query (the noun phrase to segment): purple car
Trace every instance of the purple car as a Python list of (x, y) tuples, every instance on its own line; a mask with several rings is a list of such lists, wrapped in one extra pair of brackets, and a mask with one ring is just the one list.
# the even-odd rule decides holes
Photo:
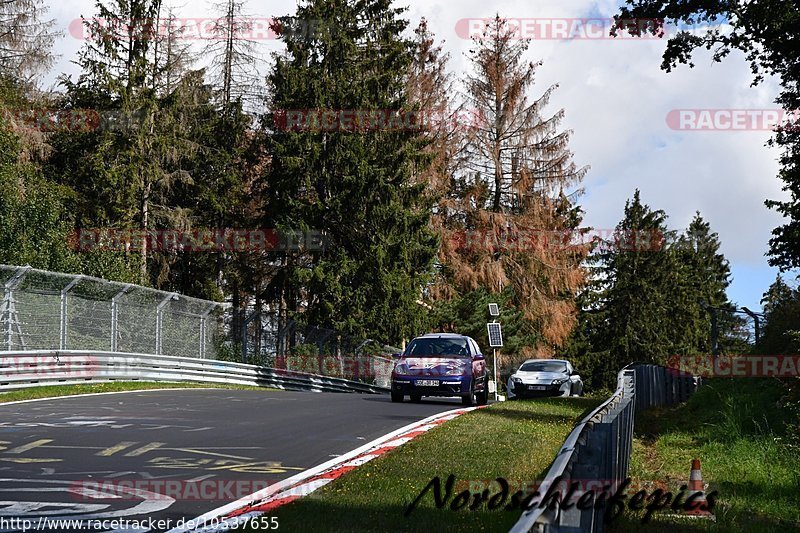
[(482, 354), (478, 345), (472, 338), (463, 335), (444, 333), (431, 333), (413, 339), (408, 345), (404, 353), (394, 355), (399, 358), (392, 372), (391, 385), (391, 401), (402, 402), (405, 395), (409, 395), (412, 402), (419, 402), (423, 396), (461, 397), (464, 405), (485, 405), (488, 400), (488, 376), (485, 358)]

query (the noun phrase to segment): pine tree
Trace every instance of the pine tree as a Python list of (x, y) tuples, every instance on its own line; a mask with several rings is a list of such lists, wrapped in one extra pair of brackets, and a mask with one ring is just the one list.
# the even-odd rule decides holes
[(203, 55), (211, 59), (210, 73), (213, 77), (213, 83), (220, 89), (221, 99), (225, 106), (229, 106), (236, 101), (256, 103), (263, 96), (255, 90), (264, 84), (257, 76), (259, 59), (255, 42), (246, 36), (253, 30), (253, 19), (245, 11), (244, 2), (240, 0), (225, 0), (211, 4), (218, 17), (214, 29), (215, 37), (205, 47)]
[[(404, 84), (411, 60), (412, 43), (401, 36), (408, 24), (388, 0), (366, 0), (355, 4), (342, 0), (312, 0), (302, 2), (294, 17), (281, 17), (277, 28), (288, 52), (277, 57), (269, 79), (273, 118), (269, 119), (271, 164), (265, 180), (269, 191), (268, 222), (284, 230), (319, 230), (325, 238), (325, 248), (288, 254), (285, 260), (283, 299), (291, 312), (301, 312), (308, 323), (339, 330), (346, 334), (397, 342), (422, 330), (424, 308), (418, 304), (430, 273), (438, 241), (429, 228), (430, 206), (422, 185), (413, 183), (412, 172), (420, 170), (424, 140), (416, 127), (365, 126), (356, 132), (349, 128), (286, 128), (275, 122), (274, 115), (297, 110), (378, 110), (400, 120), (410, 109)], [(318, 22), (315, 31), (300, 31), (310, 21)]]
[(730, 283), (729, 263), (720, 252), (720, 240), (698, 212), (685, 232), (680, 235), (667, 228), (667, 214), (643, 204), (638, 189), (632, 199), (626, 202), (624, 219), (616, 226), (614, 240), (599, 243), (601, 247), (591, 256), (592, 281), (578, 299), (581, 310), (578, 327), (571, 337), (566, 352), (586, 375), (591, 386), (611, 386), (618, 370), (633, 362), (667, 363), (671, 356), (711, 354), (711, 308), (715, 308), (719, 318), (720, 345), (725, 353), (748, 348), (741, 339), (742, 319), (734, 313), (736, 307), (728, 300), (726, 289)]
[(428, 289), (428, 297), (434, 301), (447, 300), (455, 296), (455, 292), (448, 280), (447, 267), (447, 257), (452, 251), (451, 247), (458, 242), (459, 232), (463, 233), (463, 227), (454, 219), (459, 217), (457, 206), (458, 198), (453, 186), (454, 178), (461, 164), (466, 129), (474, 118), (464, 111), (464, 106), (456, 101), (456, 89), (453, 77), (447, 70), (449, 54), (443, 52), (442, 44), (438, 45), (424, 18), (415, 30), (414, 53), (406, 84), (410, 102), (423, 117), (424, 125), (422, 132), (428, 142), (422, 151), (428, 158), (423, 166), (414, 172), (414, 181), (424, 185), (431, 200), (435, 203), (431, 218), (431, 228), (439, 235), (440, 245), (437, 261), (438, 274)]
[(739, 322), (733, 312), (725, 309), (736, 309), (728, 300), (725, 290), (730, 283), (730, 267), (727, 260), (719, 251), (720, 245), (719, 236), (711, 231), (711, 226), (697, 212), (685, 233), (680, 236), (670, 251), (675, 254), (686, 285), (681, 285), (681, 291), (673, 291), (673, 297), (682, 299), (679, 305), (681, 312), (673, 319), (683, 323), (684, 336), (676, 344), (683, 353), (711, 353), (711, 313), (717, 313), (718, 326), (725, 325), (724, 331), (720, 330), (720, 337), (728, 337), (732, 333), (731, 329)]
[(631, 362), (663, 362), (672, 354), (673, 340), (679, 338), (683, 332), (676, 329), (667, 317), (673, 319), (675, 310), (670, 293), (675, 290), (679, 270), (673, 255), (650, 250), (636, 251), (628, 248), (629, 237), (638, 234), (667, 234), (667, 215), (661, 210), (653, 210), (641, 201), (640, 194), (637, 189), (632, 200), (626, 202), (624, 219), (616, 226), (616, 234), (622, 238), (621, 245), (613, 244), (599, 254), (600, 267), (597, 274), (604, 280), (605, 287), (601, 294), (603, 331), (596, 332), (606, 341), (604, 346), (616, 361), (612, 367), (618, 369)]
[[(155, 91), (157, 69), (151, 57), (158, 52), (154, 33), (157, 29), (161, 6), (161, 0), (114, 1), (107, 3), (97, 2), (97, 17), (83, 22), (90, 36), (79, 56), (78, 62), (82, 70), (77, 82), (67, 79), (61, 79), (68, 93), (69, 105), (98, 110), (105, 114), (115, 111), (119, 118), (115, 131), (92, 131), (77, 143), (68, 136), (62, 139), (70, 148), (79, 151), (60, 160), (57, 156), (54, 162), (82, 166), (80, 173), (57, 172), (67, 184), (75, 188), (86, 209), (81, 211), (81, 227), (103, 225), (150, 230), (153, 187), (163, 175), (154, 152), (157, 99)], [(148, 283), (147, 259), (148, 251), (143, 239), (140, 250), (129, 250), (139, 255), (140, 283)]]
[[(189, 214), (173, 193), (178, 187), (191, 183), (192, 177), (184, 168), (199, 148), (192, 136), (193, 113), (200, 107), (197, 100), (204, 91), (202, 74), (186, 70), (189, 60), (171, 23), (162, 24), (161, 0), (116, 1), (97, 4), (98, 16), (84, 22), (90, 37), (80, 54), (78, 63), (83, 70), (77, 80), (61, 79), (67, 91), (65, 104), (67, 108), (97, 110), (103, 118), (97, 129), (59, 135), (53, 138), (55, 151), (49, 164), (51, 176), (76, 191), (77, 224), (80, 228), (104, 226), (148, 231), (159, 228), (185, 228), (190, 224)], [(169, 262), (162, 256), (154, 257), (143, 238), (136, 250), (131, 243), (126, 252), (130, 256), (138, 255), (139, 283), (165, 286), (169, 277)]]
[(49, 9), (41, 0), (4, 0), (0, 5), (0, 77), (13, 78), (24, 84), (28, 84), (50, 67), (53, 61), (52, 48), (58, 33), (52, 29), (56, 21), (43, 18)]
[(761, 301), (765, 317), (765, 321), (760, 341), (756, 348), (757, 353), (776, 355), (800, 353), (800, 290), (791, 287), (778, 275), (775, 281), (764, 294)]

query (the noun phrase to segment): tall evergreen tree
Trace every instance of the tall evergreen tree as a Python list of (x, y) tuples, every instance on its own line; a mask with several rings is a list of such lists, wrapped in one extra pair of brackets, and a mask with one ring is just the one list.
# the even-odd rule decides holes
[[(204, 147), (197, 142), (202, 125), (198, 121), (211, 106), (212, 93), (204, 85), (202, 71), (186, 70), (190, 61), (168, 14), (162, 22), (161, 0), (115, 1), (97, 4), (98, 18), (84, 21), (91, 36), (78, 57), (82, 71), (77, 80), (62, 79), (67, 91), (64, 105), (68, 108), (97, 110), (103, 118), (98, 128), (89, 131), (69, 132), (53, 137), (54, 153), (49, 163), (50, 176), (75, 190), (77, 223), (80, 228), (104, 226), (148, 231), (165, 228), (182, 230), (192, 228), (191, 203), (182, 195), (194, 182), (189, 170)], [(143, 238), (140, 243), (131, 242), (127, 250), (129, 257), (137, 257), (139, 282), (170, 289), (170, 268), (176, 258), (151, 251)]]
[(765, 317), (765, 323), (760, 341), (756, 348), (758, 353), (767, 354), (795, 354), (800, 353), (800, 290), (791, 287), (778, 275), (775, 281), (765, 293), (761, 301)]
[[(600, 294), (600, 323), (595, 333), (612, 364), (606, 369), (615, 372), (624, 365), (635, 361), (663, 363), (674, 351), (675, 342), (685, 331), (679, 329), (669, 320), (675, 318), (675, 307), (671, 298), (683, 283), (677, 283), (680, 271), (673, 255), (649, 250), (636, 251), (628, 249), (626, 244), (614, 244), (599, 254), (599, 268), (597, 274), (602, 279), (603, 288)], [(616, 226), (616, 232), (623, 242), (630, 242), (629, 238), (638, 234), (667, 234), (667, 214), (661, 210), (653, 210), (641, 201), (640, 194), (637, 189), (632, 200), (626, 202), (624, 219)]]
[(459, 228), (463, 233), (463, 226), (452, 220), (460, 216), (457, 207), (458, 198), (454, 186), (454, 178), (462, 162), (461, 152), (464, 146), (465, 132), (469, 118), (456, 97), (456, 89), (453, 77), (447, 70), (449, 56), (437, 42), (424, 18), (415, 30), (414, 53), (406, 84), (410, 102), (424, 118), (423, 134), (428, 142), (423, 149), (428, 158), (422, 168), (415, 169), (414, 178), (417, 183), (424, 184), (428, 195), (434, 203), (431, 220), (432, 229), (440, 236), (440, 246), (437, 261), (437, 275), (429, 287), (427, 296), (435, 302), (448, 300), (456, 294), (449, 280), (447, 258), (458, 241)]
[(717, 234), (711, 231), (710, 224), (697, 212), (686, 231), (679, 237), (671, 251), (676, 254), (678, 266), (683, 271), (686, 284), (684, 294), (685, 300), (681, 305), (683, 318), (693, 325), (689, 330), (695, 335), (691, 338), (684, 338), (684, 345), (695, 353), (711, 353), (710, 314), (713, 310), (717, 314), (718, 322), (720, 346), (734, 342), (735, 327), (742, 325), (742, 319), (737, 317), (730, 309), (736, 308), (728, 299), (726, 289), (730, 283), (730, 267), (728, 262), (720, 252), (720, 242)]
[(48, 8), (42, 0), (5, 0), (0, 3), (0, 77), (14, 77), (19, 83), (27, 84), (31, 82), (51, 65), (53, 60), (52, 48), (58, 34), (53, 28), (55, 21), (44, 18)]
[(259, 79), (258, 68), (259, 58), (255, 41), (247, 36), (252, 33), (253, 25), (252, 16), (247, 15), (243, 0), (224, 0), (212, 3), (213, 10), (218, 16), (215, 26), (215, 35), (205, 47), (204, 55), (211, 59), (211, 72), (215, 85), (219, 88), (222, 101), (227, 107), (237, 100), (254, 103), (264, 97), (255, 89), (264, 85)]
[[(417, 128), (375, 126), (360, 128), (284, 128), (268, 118), (272, 131), (270, 169), (265, 177), (269, 188), (268, 222), (286, 230), (313, 230), (323, 232), (325, 250), (304, 250), (286, 257), (284, 299), (290, 311), (301, 312), (309, 323), (356, 335), (397, 342), (421, 331), (425, 309), (418, 304), (436, 252), (437, 240), (429, 228), (431, 202), (426, 197), (423, 185), (413, 183), (412, 171), (424, 163), (422, 135)], [(344, 111), (349, 110), (376, 110), (398, 119), (410, 111), (405, 85), (413, 45), (401, 35), (408, 24), (388, 0), (311, 0), (301, 2), (295, 17), (281, 17), (276, 27), (287, 47), (286, 55), (277, 56), (269, 77), (271, 110), (276, 114), (298, 110)], [(300, 31), (308, 21), (322, 22), (315, 32)]]
[[(83, 22), (91, 36), (80, 53), (78, 62), (82, 70), (77, 82), (64, 78), (62, 82), (67, 90), (69, 105), (79, 108), (96, 109), (106, 116), (115, 111), (119, 118), (116, 131), (92, 131), (78, 140), (65, 135), (61, 138), (71, 153), (62, 158), (54, 157), (57, 175), (76, 190), (81, 202), (81, 227), (105, 226), (135, 228), (146, 231), (152, 228), (152, 209), (154, 187), (165, 174), (159, 166), (160, 159), (154, 152), (160, 140), (155, 134), (157, 99), (155, 90), (157, 69), (153, 60), (158, 48), (153, 29), (159, 27), (161, 0), (115, 0), (107, 3), (96, 3), (97, 17)], [(147, 259), (148, 251), (144, 239), (138, 250), (130, 250), (139, 255), (140, 283), (148, 283)], [(80, 167), (79, 173), (65, 172), (61, 164)]]
[(742, 319), (732, 312), (736, 308), (729, 301), (725, 291), (730, 282), (730, 270), (728, 262), (721, 253), (718, 235), (711, 230), (710, 224), (697, 213), (686, 231), (679, 235), (667, 228), (667, 215), (661, 210), (654, 210), (642, 202), (638, 189), (632, 199), (626, 202), (624, 219), (616, 226), (614, 242), (600, 243), (603, 247), (592, 255), (592, 282), (579, 298), (581, 309), (578, 327), (572, 335), (567, 351), (578, 367), (583, 366), (592, 386), (611, 386), (615, 375), (623, 366), (636, 361), (664, 364), (674, 355), (693, 355), (711, 352), (711, 307), (717, 311), (721, 345), (725, 352), (746, 348), (741, 339)]

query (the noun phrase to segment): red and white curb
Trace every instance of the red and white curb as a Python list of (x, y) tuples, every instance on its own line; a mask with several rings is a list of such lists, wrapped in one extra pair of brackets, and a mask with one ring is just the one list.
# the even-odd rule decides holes
[(167, 533), (182, 533), (186, 532), (211, 533), (228, 530), (237, 527), (247, 520), (260, 516), (310, 493), (324, 486), (348, 472), (400, 446), (449, 420), (481, 407), (470, 407), (443, 412), (408, 425), (381, 437), (354, 450), (311, 469), (307, 470), (255, 493), (206, 513), (193, 520), (186, 521), (183, 526), (172, 529)]

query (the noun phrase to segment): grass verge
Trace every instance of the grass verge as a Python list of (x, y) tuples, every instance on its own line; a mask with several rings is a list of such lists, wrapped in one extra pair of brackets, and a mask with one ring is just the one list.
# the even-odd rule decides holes
[(674, 495), (687, 482), (692, 458), (699, 458), (702, 463), (703, 481), (709, 485), (708, 491), (718, 490), (716, 523), (705, 520), (672, 518), (656, 514), (651, 523), (644, 527), (630, 511), (611, 527), (613, 531), (746, 531), (769, 532), (800, 531), (800, 450), (786, 443), (786, 426), (791, 422), (789, 412), (782, 404), (786, 391), (786, 385), (778, 379), (710, 379), (686, 404), (649, 410), (637, 416), (631, 471), (631, 478), (646, 485), (649, 480), (665, 481)]
[(186, 383), (140, 382), (117, 381), (106, 383), (97, 383), (82, 385), (58, 385), (26, 388), (3, 392), (0, 392), (0, 404), (15, 401), (65, 396), (110, 392), (130, 391), (154, 389), (187, 388), (213, 388), (243, 390), (277, 390), (258, 387)]
[[(543, 476), (566, 437), (580, 417), (599, 404), (602, 400), (589, 398), (570, 398), (504, 402), (463, 415), (364, 465), (306, 497), (285, 506), (270, 514), (278, 517), (280, 528), (289, 531), (422, 531), (507, 531), (519, 519), (520, 511), (488, 510), (485, 504), (478, 510), (451, 511), (449, 505), (441, 509), (436, 508), (431, 490), (409, 517), (404, 517), (404, 510), (434, 477), (440, 477), (443, 484), (450, 474), (455, 474), (456, 482), (452, 496), (465, 489), (483, 490), (491, 480), (501, 476), (509, 482), (512, 492)], [(500, 487), (493, 482), (488, 488), (494, 495)]]

